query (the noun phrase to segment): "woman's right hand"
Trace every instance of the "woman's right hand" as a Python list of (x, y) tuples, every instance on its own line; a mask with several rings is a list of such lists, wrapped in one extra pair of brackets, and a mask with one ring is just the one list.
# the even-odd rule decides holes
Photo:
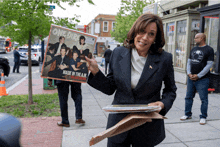
[(88, 71), (89, 69), (94, 76), (99, 72), (99, 70), (98, 65), (96, 60), (95, 59), (93, 55), (92, 59), (89, 59), (89, 58), (85, 56), (86, 61), (87, 59), (88, 65)]

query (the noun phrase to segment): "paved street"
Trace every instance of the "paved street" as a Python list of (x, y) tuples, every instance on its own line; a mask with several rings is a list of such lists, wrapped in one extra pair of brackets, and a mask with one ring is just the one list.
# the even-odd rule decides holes
[[(6, 88), (8, 88), (14, 84), (21, 79), (25, 77), (28, 73), (28, 65), (26, 64), (21, 64), (20, 69), (21, 74), (13, 73), (12, 74), (14, 64), (14, 60), (13, 51), (9, 52), (5, 53), (7, 54), (2, 54), (1, 52), (0, 56), (4, 56), (8, 58), (9, 60), (10, 69), (10, 73), (8, 77), (6, 75), (5, 78), (5, 84)], [(39, 66), (35, 65), (32, 65), (32, 71), (33, 73), (39, 70)]]

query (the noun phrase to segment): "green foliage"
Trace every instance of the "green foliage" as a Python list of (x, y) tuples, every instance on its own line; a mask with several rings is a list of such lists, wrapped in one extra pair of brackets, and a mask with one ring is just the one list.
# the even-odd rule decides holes
[[(20, 44), (27, 44), (29, 39), (34, 37), (32, 36), (39, 36), (40, 34), (41, 39), (42, 39), (49, 35), (50, 27), (52, 23), (55, 24), (65, 26), (69, 28), (74, 28), (75, 24), (73, 24), (79, 22), (79, 21), (76, 17), (70, 18), (56, 18), (52, 16), (52, 12), (49, 8), (49, 4), (55, 3), (56, 4), (61, 8), (65, 10), (65, 9), (66, 8), (62, 7), (61, 2), (67, 3), (72, 6), (76, 6), (79, 7), (78, 1), (79, 2), (83, 0), (1, 0), (0, 3), (0, 26), (5, 26), (1, 29), (0, 34), (0, 36), (7, 36), (13, 39), (12, 40), (12, 41), (16, 41)], [(89, 4), (94, 4), (91, 0), (87, 0)], [(10, 22), (15, 22), (15, 24)]]
[(0, 113), (7, 113), (12, 115), (16, 117), (26, 117), (53, 116), (60, 116), (60, 112), (59, 101), (57, 93), (53, 94), (41, 94), (33, 95), (33, 98), (34, 104), (30, 105), (26, 104), (28, 103), (28, 95), (14, 95), (2, 96), (0, 100)]
[(146, 6), (155, 2), (154, 0), (121, 0), (121, 6), (119, 11), (116, 17), (116, 22), (114, 30), (116, 31), (112, 32), (114, 31), (111, 31), (111, 36), (116, 38), (114, 39), (122, 44), (127, 37), (127, 34), (128, 32), (131, 28), (133, 24), (142, 13), (143, 15), (143, 8)]

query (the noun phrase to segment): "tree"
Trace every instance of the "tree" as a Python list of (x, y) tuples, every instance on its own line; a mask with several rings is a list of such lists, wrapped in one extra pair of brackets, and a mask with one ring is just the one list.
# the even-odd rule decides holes
[(122, 43), (127, 38), (127, 34), (128, 32), (131, 28), (133, 24), (142, 13), (143, 15), (143, 8), (146, 6), (155, 2), (154, 0), (121, 0), (121, 6), (118, 13), (117, 14), (116, 18), (116, 22), (115, 26), (114, 31), (111, 31), (111, 36), (114, 37), (115, 40)]
[[(41, 39), (45, 38), (49, 33), (51, 24), (54, 23), (58, 25), (64, 25), (70, 28), (72, 28), (76, 25), (72, 22), (80, 22), (76, 17), (72, 18), (58, 18), (51, 16), (52, 12), (49, 8), (50, 6), (47, 4), (56, 4), (60, 7), (65, 10), (61, 2), (65, 2), (72, 6), (80, 6), (76, 3), (83, 0), (0, 0), (0, 26), (4, 26), (0, 32), (0, 36), (9, 36), (12, 40), (17, 42), (20, 44), (28, 44), (28, 84), (29, 90), (28, 104), (33, 104), (32, 93), (32, 77), (31, 64), (32, 66), (31, 59), (31, 42), (35, 36), (40, 36)], [(87, 0), (90, 4), (94, 4), (91, 0)]]

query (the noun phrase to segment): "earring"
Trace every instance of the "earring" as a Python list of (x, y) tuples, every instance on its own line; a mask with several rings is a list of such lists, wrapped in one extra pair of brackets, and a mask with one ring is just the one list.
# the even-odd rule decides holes
[(155, 44), (157, 42), (152, 43)]

